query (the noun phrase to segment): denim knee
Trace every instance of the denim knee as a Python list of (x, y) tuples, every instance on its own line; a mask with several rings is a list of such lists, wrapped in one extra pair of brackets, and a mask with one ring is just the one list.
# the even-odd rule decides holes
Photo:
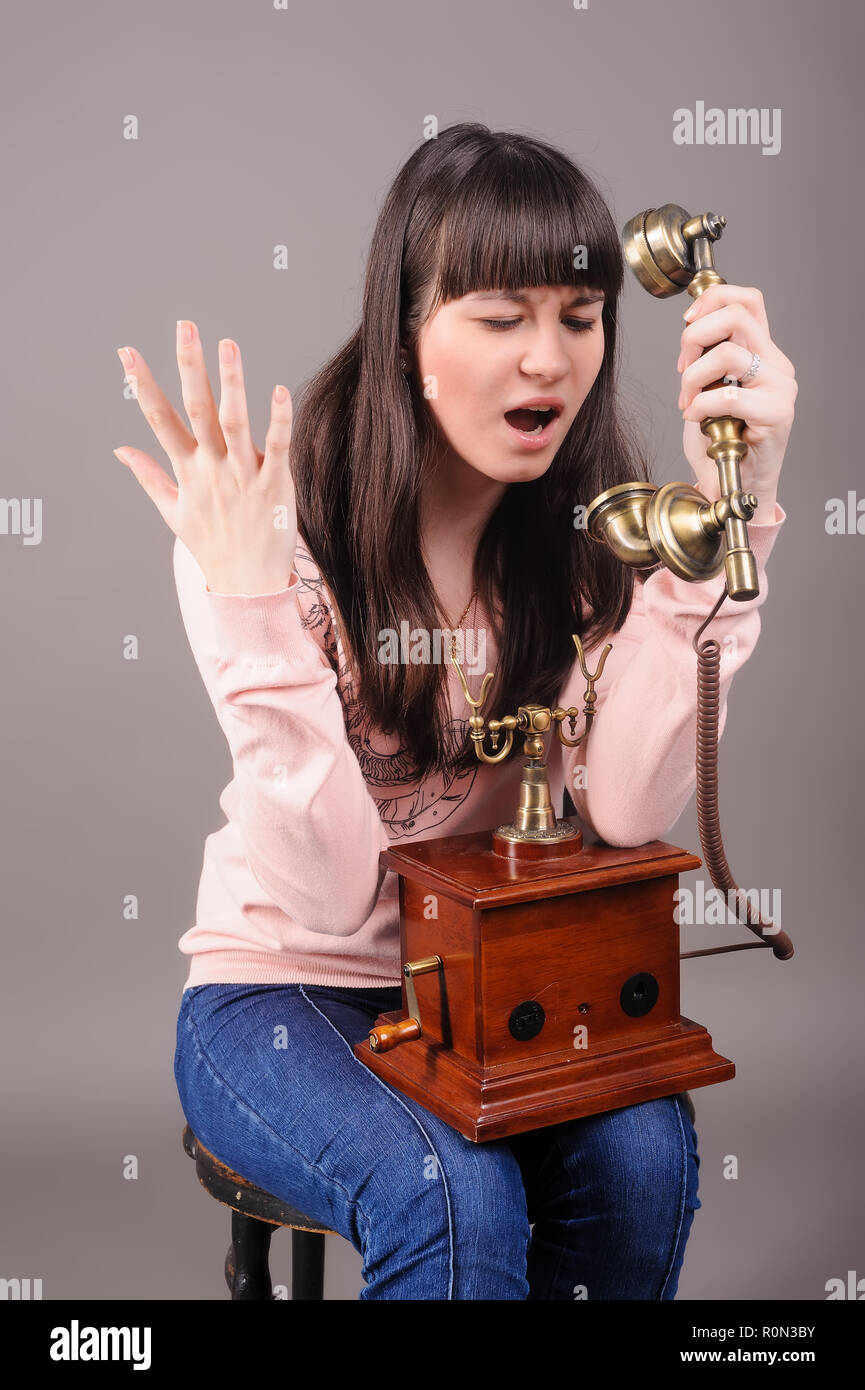
[(531, 1236), (524, 1188), (517, 1163), (505, 1144), (475, 1144), (443, 1124), (417, 1131), (416, 1138), (402, 1153), (396, 1169), (383, 1160), (372, 1177), (360, 1222), (366, 1287), (361, 1298), (387, 1298), (389, 1286), (413, 1277), (426, 1299), (525, 1299), (527, 1295), (526, 1262)]
[(586, 1298), (673, 1299), (694, 1212), (698, 1208), (696, 1136), (683, 1102), (673, 1095), (562, 1124), (553, 1131), (558, 1158), (551, 1156), (538, 1174), (533, 1199), (537, 1235), (548, 1241), (563, 1241), (568, 1230), (580, 1233), (566, 1268), (549, 1269), (542, 1253), (532, 1260), (532, 1273), (543, 1297), (560, 1297), (566, 1274), (587, 1288)]
[(690, 1121), (674, 1096), (611, 1111), (596, 1117), (597, 1122), (582, 1135), (579, 1180), (592, 1188), (596, 1201), (604, 1208), (630, 1224), (639, 1224), (644, 1217), (649, 1225), (657, 1224), (665, 1210), (677, 1217), (684, 1198), (688, 1169)]

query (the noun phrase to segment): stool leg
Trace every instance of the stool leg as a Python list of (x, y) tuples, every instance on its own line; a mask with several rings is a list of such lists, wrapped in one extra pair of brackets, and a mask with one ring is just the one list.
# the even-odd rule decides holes
[(292, 1300), (323, 1300), (325, 1238), (324, 1233), (292, 1228)]
[(273, 1229), (273, 1225), (232, 1209), (232, 1242), (227, 1253), (225, 1265), (225, 1276), (233, 1301), (272, 1300), (272, 1287), (269, 1268), (269, 1250)]

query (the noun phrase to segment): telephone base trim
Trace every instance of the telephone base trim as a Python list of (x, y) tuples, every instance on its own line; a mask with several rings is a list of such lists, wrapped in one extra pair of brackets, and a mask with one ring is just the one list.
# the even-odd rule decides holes
[[(474, 1142), (491, 1140), (721, 1082), (735, 1077), (735, 1063), (715, 1052), (707, 1028), (683, 1016), (661, 1038), (590, 1057), (548, 1055), (522, 1062), (517, 1073), (512, 1066), (472, 1066), (432, 1038), (423, 1046), (409, 1043), (383, 1055), (373, 1052), (365, 1038), (352, 1049), (363, 1064)], [(403, 1011), (381, 1014), (374, 1026), (403, 1021)]]

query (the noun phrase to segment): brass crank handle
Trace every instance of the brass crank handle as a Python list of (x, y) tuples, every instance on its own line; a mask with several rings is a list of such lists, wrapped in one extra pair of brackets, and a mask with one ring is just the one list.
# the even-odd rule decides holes
[(414, 976), (438, 970), (443, 971), (443, 961), (437, 954), (414, 962), (406, 962), (403, 968), (406, 984), (408, 1017), (396, 1023), (382, 1025), (371, 1030), (369, 1034), (369, 1045), (371, 1050), (378, 1053), (390, 1051), (402, 1043), (420, 1038), (422, 1034), (421, 1018), (414, 985)]

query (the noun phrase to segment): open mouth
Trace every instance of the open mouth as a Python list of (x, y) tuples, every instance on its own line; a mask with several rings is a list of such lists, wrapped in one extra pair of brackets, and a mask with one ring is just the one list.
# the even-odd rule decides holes
[(552, 431), (552, 428), (560, 413), (558, 407), (542, 408), (523, 407), (505, 412), (505, 418), (510, 427), (519, 435), (526, 439), (544, 441)]

